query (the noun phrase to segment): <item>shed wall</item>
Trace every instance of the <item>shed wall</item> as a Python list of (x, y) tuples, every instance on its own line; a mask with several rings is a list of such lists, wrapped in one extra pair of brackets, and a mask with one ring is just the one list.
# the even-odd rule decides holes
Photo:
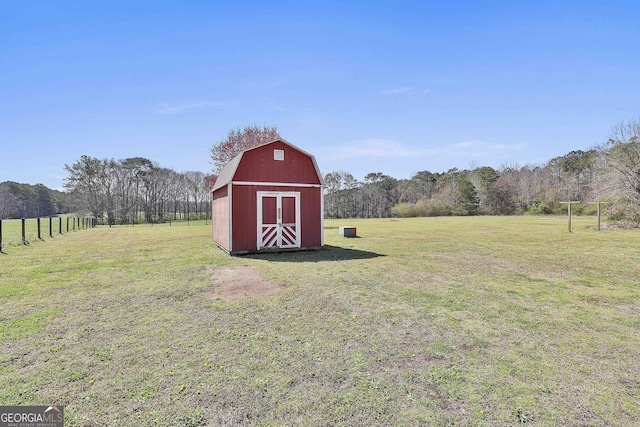
[(228, 251), (230, 250), (229, 241), (229, 204), (228, 187), (222, 187), (214, 192), (212, 198), (212, 214), (213, 238), (216, 243)]
[(233, 252), (246, 251), (256, 251), (257, 231), (256, 213), (257, 209), (257, 191), (300, 192), (300, 219), (301, 249), (322, 247), (322, 236), (321, 187), (277, 186), (251, 185), (234, 185), (232, 191), (232, 211), (233, 219), (232, 224)]
[[(321, 184), (311, 157), (282, 142), (278, 141), (245, 152), (233, 178), (233, 181), (279, 183), (292, 183)], [(284, 150), (284, 160), (274, 160), (274, 150)]]

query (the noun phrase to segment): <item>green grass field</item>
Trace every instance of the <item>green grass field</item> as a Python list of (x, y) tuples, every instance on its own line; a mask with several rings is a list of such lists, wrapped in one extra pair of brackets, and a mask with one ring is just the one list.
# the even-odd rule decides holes
[[(56, 237), (60, 235), (60, 217), (53, 217), (51, 221), (47, 218), (40, 218), (40, 239), (38, 239), (38, 231), (37, 218), (28, 218), (25, 222), (25, 240), (27, 245), (45, 240)], [(22, 245), (22, 220), (18, 219), (2, 219), (2, 248), (5, 249), (11, 247)], [(82, 229), (89, 228), (89, 222), (82, 223), (82, 218), (79, 227), (77, 222), (73, 223), (75, 217), (70, 215), (61, 215), (62, 219), (62, 233), (64, 234)], [(67, 217), (69, 217), (69, 231), (67, 231)]]
[[(594, 230), (595, 218), (573, 218), (573, 233), (567, 233), (565, 217), (447, 217), (418, 219), (326, 221), (324, 251), (229, 257), (212, 244), (210, 227), (201, 222), (170, 226), (102, 227), (69, 234), (26, 247), (16, 246), (0, 257), (0, 405), (65, 405), (66, 426), (370, 426), (638, 426), (640, 417), (640, 231)], [(221, 291), (237, 281), (280, 290), (274, 295), (230, 299)], [(339, 238), (337, 225), (356, 225), (359, 239)]]

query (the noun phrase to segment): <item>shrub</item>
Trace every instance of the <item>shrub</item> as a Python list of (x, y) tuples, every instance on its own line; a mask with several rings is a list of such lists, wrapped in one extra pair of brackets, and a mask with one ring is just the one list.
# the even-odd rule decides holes
[(548, 205), (545, 203), (542, 203), (535, 205), (527, 212), (534, 215), (545, 215), (552, 214), (553, 212), (552, 208)]
[(414, 204), (412, 203), (401, 203), (393, 207), (392, 210), (393, 215), (400, 217), (422, 217), (445, 216), (452, 215), (451, 211), (442, 201), (430, 199), (428, 200), (422, 200)]

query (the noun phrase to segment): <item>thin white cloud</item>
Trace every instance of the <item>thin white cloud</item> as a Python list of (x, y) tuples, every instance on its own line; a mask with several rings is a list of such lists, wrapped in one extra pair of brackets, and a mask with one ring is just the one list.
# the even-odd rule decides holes
[(428, 156), (483, 159), (499, 157), (519, 152), (527, 148), (527, 144), (523, 143), (513, 144), (493, 144), (478, 140), (471, 140), (458, 143), (427, 147), (408, 146), (395, 140), (379, 139), (362, 139), (349, 142), (339, 147), (335, 147), (332, 153), (328, 157), (333, 160), (349, 160), (368, 158), (412, 158), (420, 156)]
[(372, 158), (403, 157), (410, 156), (417, 152), (408, 148), (398, 141), (382, 139), (362, 139), (349, 142), (342, 146), (336, 148), (329, 157), (335, 160), (341, 160), (365, 158), (367, 157)]
[(319, 159), (326, 170), (346, 170), (358, 179), (362, 179), (366, 174), (373, 171), (385, 173), (396, 178), (410, 178), (416, 171), (425, 170), (440, 172), (455, 167), (461, 169), (469, 167), (488, 166), (498, 168), (503, 164), (513, 162), (520, 163), (529, 156), (529, 145), (525, 143), (503, 144), (491, 143), (480, 140), (472, 140), (436, 145), (430, 145), (426, 142), (422, 144), (406, 144), (396, 140), (371, 138), (367, 139), (352, 140), (340, 145), (323, 146), (320, 150), (322, 154)]
[(466, 156), (472, 155), (482, 158), (495, 155), (499, 153), (501, 154), (517, 152), (526, 148), (527, 144), (523, 143), (511, 144), (493, 144), (478, 140), (469, 140), (464, 142), (447, 145), (442, 147), (446, 152), (453, 155)]
[(221, 103), (206, 101), (200, 101), (198, 102), (172, 103), (163, 103), (155, 112), (158, 114), (178, 114), (183, 112), (187, 110), (196, 109), (215, 107), (223, 106)]

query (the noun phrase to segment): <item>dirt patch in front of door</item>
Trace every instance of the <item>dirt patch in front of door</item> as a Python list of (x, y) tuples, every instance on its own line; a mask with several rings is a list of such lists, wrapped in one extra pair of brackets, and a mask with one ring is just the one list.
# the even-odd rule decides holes
[(262, 279), (257, 269), (252, 267), (220, 267), (209, 271), (213, 279), (213, 292), (203, 294), (205, 298), (220, 300), (235, 300), (251, 298), (257, 298), (266, 296), (275, 295), (283, 289), (281, 286)]

